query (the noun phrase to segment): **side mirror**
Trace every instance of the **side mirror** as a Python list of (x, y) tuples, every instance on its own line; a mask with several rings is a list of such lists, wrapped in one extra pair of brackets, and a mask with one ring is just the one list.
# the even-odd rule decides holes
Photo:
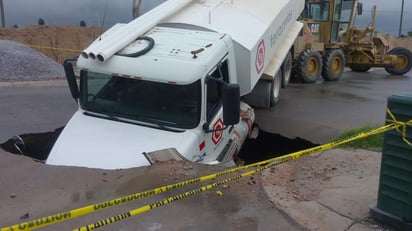
[(72, 60), (65, 60), (63, 64), (64, 69), (66, 76), (67, 81), (71, 92), (72, 97), (77, 101), (77, 99), (79, 98), (80, 92), (79, 94), (79, 89), (74, 72), (73, 68), (73, 64), (69, 61), (74, 61)]
[(362, 15), (363, 11), (363, 3), (359, 3), (358, 1), (357, 6), (357, 13), (358, 15)]
[(228, 84), (224, 86), (223, 97), (223, 118), (225, 126), (234, 125), (238, 123), (239, 123), (240, 117), (240, 90), (239, 85), (235, 84)]

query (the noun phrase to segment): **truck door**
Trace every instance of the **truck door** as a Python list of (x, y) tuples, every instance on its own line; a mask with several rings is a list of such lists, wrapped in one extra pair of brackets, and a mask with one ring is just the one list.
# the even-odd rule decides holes
[[(228, 64), (227, 59), (217, 65), (209, 74), (208, 80), (205, 85), (206, 89), (206, 127), (205, 144), (206, 154), (203, 161), (211, 161), (215, 160), (222, 161), (226, 160), (226, 155), (230, 139), (230, 133), (232, 132), (233, 128), (224, 129), (223, 116), (223, 91), (224, 83), (220, 82), (223, 81), (228, 83), (229, 79)], [(214, 79), (221, 80), (221, 81), (214, 81)]]

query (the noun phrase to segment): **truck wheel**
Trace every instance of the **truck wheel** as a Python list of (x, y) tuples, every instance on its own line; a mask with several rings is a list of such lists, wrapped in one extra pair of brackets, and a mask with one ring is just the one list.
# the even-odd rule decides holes
[(292, 55), (290, 51), (289, 51), (283, 62), (282, 67), (283, 78), (282, 79), (282, 88), (286, 88), (290, 81), (292, 70)]
[(276, 105), (276, 104), (279, 100), (280, 91), (282, 80), (282, 72), (280, 69), (275, 76), (273, 80), (271, 80), (270, 100), (270, 107), (272, 107)]
[(305, 83), (311, 83), (316, 82), (319, 78), (321, 74), (322, 60), (321, 56), (319, 52), (312, 49), (307, 49), (301, 53), (297, 61), (296, 62), (296, 67), (295, 65), (296, 73), (298, 78)]
[(279, 70), (272, 80), (266, 79), (259, 79), (252, 91), (248, 94), (243, 97), (244, 101), (251, 106), (257, 108), (269, 108), (274, 106), (279, 100), (280, 90), (281, 86), (282, 72)]
[(366, 72), (370, 70), (371, 68), (371, 66), (359, 64), (349, 64), (348, 66), (350, 67), (353, 72)]
[(343, 74), (345, 63), (345, 59), (344, 55), (342, 51), (338, 49), (331, 49), (329, 50), (328, 50), (323, 58), (323, 62), (322, 75), (325, 80), (330, 81), (335, 81), (339, 79)]
[(412, 53), (408, 49), (400, 47), (397, 47), (388, 52), (388, 54), (395, 55), (397, 56), (397, 60), (396, 64), (392, 67), (385, 67), (385, 70), (392, 75), (402, 75), (410, 71), (410, 70), (412, 66)]

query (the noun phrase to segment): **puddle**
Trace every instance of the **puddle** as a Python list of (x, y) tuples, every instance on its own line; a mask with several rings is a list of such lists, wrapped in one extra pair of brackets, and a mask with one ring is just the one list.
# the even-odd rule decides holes
[(239, 154), (239, 158), (245, 161), (245, 164), (248, 164), (265, 160), (276, 157), (295, 152), (301, 150), (317, 146), (319, 145), (298, 137), (294, 139), (287, 138), (279, 134), (275, 134), (267, 132), (260, 130), (259, 135), (256, 139), (250, 139), (246, 140)]
[(36, 161), (44, 162), (47, 158), (54, 144), (64, 127), (60, 127), (53, 131), (41, 133), (34, 133), (18, 135), (14, 136), (8, 140), (4, 143), (0, 144), (1, 148), (8, 152), (20, 155), (28, 156)]
[[(239, 155), (239, 157), (247, 164), (272, 158), (304, 149), (316, 146), (318, 145), (300, 138), (291, 139), (278, 134), (274, 134), (261, 130), (257, 139), (250, 139), (246, 140)], [(8, 152), (29, 157), (37, 161), (44, 162), (47, 158), (54, 144), (64, 127), (61, 127), (49, 132), (18, 135), (14, 136), (4, 143), (0, 145), (1, 148)]]

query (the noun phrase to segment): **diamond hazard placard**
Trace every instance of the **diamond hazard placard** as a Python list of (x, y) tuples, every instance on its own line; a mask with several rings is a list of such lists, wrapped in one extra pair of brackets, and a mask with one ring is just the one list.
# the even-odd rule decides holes
[(215, 144), (219, 143), (222, 138), (223, 134), (223, 130), (221, 130), (224, 126), (223, 121), (220, 117), (215, 123), (213, 127), (213, 130), (217, 130), (212, 133), (212, 142)]
[(257, 73), (260, 74), (263, 69), (264, 65), (265, 53), (265, 47), (264, 40), (261, 40), (258, 46), (256, 56), (255, 65)]

